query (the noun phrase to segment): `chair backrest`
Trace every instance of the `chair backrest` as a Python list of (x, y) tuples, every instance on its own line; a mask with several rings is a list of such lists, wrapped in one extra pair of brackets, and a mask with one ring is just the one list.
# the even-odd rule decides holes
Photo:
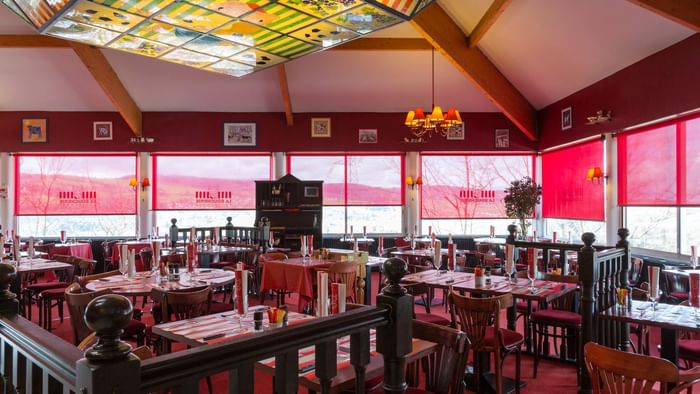
[[(402, 287), (406, 289), (408, 294), (412, 295), (414, 299), (417, 297), (421, 297), (425, 299), (424, 306), (427, 314), (431, 313), (430, 306), (431, 308), (430, 302), (427, 302), (427, 298), (429, 298), (429, 294), (430, 290), (429, 286), (423, 282), (415, 282), (417, 283), (403, 284)], [(415, 317), (415, 303), (412, 304), (414, 319)]]
[(329, 283), (341, 283), (346, 285), (346, 293), (349, 298), (356, 292), (357, 266), (356, 262), (337, 262), (330, 265), (328, 269), (329, 279)]
[(120, 271), (115, 270), (109, 271), (96, 274), (89, 275), (83, 276), (77, 276), (76, 281), (82, 289), (86, 284), (92, 281), (101, 279), (107, 277), (111, 276), (120, 275)]
[(263, 253), (259, 255), (258, 260), (258, 261), (262, 262), (274, 260), (286, 260), (288, 256), (284, 253), (278, 252), (272, 252), (270, 253)]
[(76, 258), (74, 262), (75, 266), (74, 276), (81, 277), (89, 276), (93, 274), (96, 267), (97, 261), (90, 259)]
[(644, 262), (641, 258), (631, 257), (631, 264), (629, 272), (629, 279), (631, 283), (636, 283), (640, 280)]
[[(499, 296), (488, 298), (474, 298), (460, 295), (459, 293), (452, 291), (449, 295), (452, 305), (453, 321), (458, 321), (462, 330), (466, 333), (471, 343), (472, 348), (476, 351), (483, 349), (485, 345), (486, 328), (490, 326), (494, 327), (495, 336), (493, 344), (503, 343), (500, 330), (500, 310), (512, 306), (513, 302), (512, 294), (508, 293)], [(494, 346), (498, 356), (500, 346)], [(496, 356), (495, 360), (500, 360)]]
[(425, 376), (425, 389), (436, 394), (461, 394), (465, 392), (464, 377), (464, 372), (467, 362), (469, 347), (469, 341), (465, 333), (453, 328), (445, 327), (425, 322), (413, 320), (413, 337), (435, 343), (439, 346), (435, 352), (428, 355), (421, 360)]
[(209, 314), (212, 295), (211, 287), (207, 286), (202, 288), (190, 289), (187, 291), (169, 291), (156, 288), (152, 289), (152, 297), (154, 301), (160, 301), (162, 310), (162, 317), (164, 322), (170, 321), (171, 315), (177, 320), (183, 320)]
[(83, 291), (78, 283), (73, 283), (64, 290), (64, 295), (68, 308), (70, 316), (70, 320), (74, 336), (74, 343), (76, 346), (92, 332), (87, 326), (83, 317), (87, 306), (90, 301), (99, 296), (110, 293), (110, 289), (92, 292), (83, 292)]
[[(554, 299), (550, 304), (553, 309), (561, 310), (566, 311), (572, 311), (576, 303), (577, 292), (571, 292), (563, 296)], [(574, 284), (579, 283), (579, 279), (577, 275), (563, 275), (547, 273), (543, 279), (547, 281), (552, 281), (566, 283), (572, 283)]]
[(153, 249), (149, 246), (141, 249), (140, 250), (138, 254), (139, 254), (143, 267), (144, 270), (148, 271), (151, 269), (153, 260), (155, 258)]
[(186, 265), (186, 254), (184, 253), (171, 253), (173, 254), (168, 254), (163, 256), (164, 261), (165, 259), (166, 264), (171, 263), (176, 263), (180, 265), (181, 267), (185, 267)]
[[(668, 383), (675, 383), (679, 381), (679, 372), (677, 367), (669, 361), (664, 359), (625, 352), (603, 346), (593, 342), (588, 342), (584, 347), (584, 356), (586, 367), (589, 372), (594, 394), (604, 393), (625, 393), (629, 394), (644, 393), (650, 393), (655, 383), (660, 383), (659, 393), (668, 393)], [(685, 389), (682, 384), (671, 392), (678, 392), (679, 388)]]
[(38, 252), (49, 253), (50, 249), (56, 244), (54, 243), (44, 243), (40, 244), (35, 244), (34, 249)]
[(73, 262), (75, 258), (73, 256), (57, 254), (55, 254), (50, 258), (53, 260), (58, 262), (67, 263), (71, 263)]

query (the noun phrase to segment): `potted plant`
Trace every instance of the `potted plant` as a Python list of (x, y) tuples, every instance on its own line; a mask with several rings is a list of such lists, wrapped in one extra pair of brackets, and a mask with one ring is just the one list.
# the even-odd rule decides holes
[(538, 185), (529, 177), (525, 177), (522, 179), (513, 181), (510, 186), (505, 190), (506, 194), (504, 198), (506, 209), (506, 213), (509, 218), (519, 219), (520, 225), (520, 236), (524, 238), (527, 233), (528, 224), (526, 219), (533, 217), (535, 207), (540, 201), (542, 193), (542, 187)]

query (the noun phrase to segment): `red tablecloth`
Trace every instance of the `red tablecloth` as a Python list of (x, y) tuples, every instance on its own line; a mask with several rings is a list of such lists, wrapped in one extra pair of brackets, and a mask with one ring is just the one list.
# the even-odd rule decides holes
[(315, 268), (326, 267), (330, 266), (332, 262), (325, 260), (310, 259), (305, 263), (302, 258), (294, 258), (286, 260), (274, 260), (261, 262), (263, 265), (263, 272), (261, 282), (261, 291), (269, 290), (282, 289), (299, 294), (299, 310), (303, 310), (306, 305), (311, 301), (314, 295), (313, 288)]
[(84, 258), (87, 259), (93, 259), (91, 244), (87, 243), (76, 243), (72, 244), (55, 244), (49, 248), (49, 257), (51, 258), (55, 255), (65, 255)]

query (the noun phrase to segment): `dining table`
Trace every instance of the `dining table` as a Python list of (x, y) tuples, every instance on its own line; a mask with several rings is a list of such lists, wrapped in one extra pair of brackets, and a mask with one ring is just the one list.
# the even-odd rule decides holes
[(291, 258), (284, 260), (270, 260), (262, 262), (261, 292), (272, 290), (285, 290), (299, 295), (299, 303), (298, 307), (300, 311), (307, 309), (312, 300), (314, 295), (313, 290), (314, 277), (316, 268), (327, 268), (335, 261), (313, 258), (300, 258)]
[(74, 264), (65, 263), (42, 258), (21, 258), (19, 265), (15, 262), (11, 262), (15, 267), (17, 274), (14, 281), (12, 282), (10, 290), (14, 293), (19, 295), (22, 294), (22, 290), (23, 276), (26, 276), (30, 274), (45, 273), (57, 271), (64, 271), (68, 272), (74, 268)]
[[(151, 248), (152, 246), (151, 241), (147, 240), (133, 240), (129, 241), (123, 241), (115, 243), (112, 247), (112, 254), (111, 258), (113, 263), (119, 262), (121, 255), (121, 250), (124, 245), (126, 245), (129, 252), (135, 251), (136, 255), (139, 255), (139, 252), (144, 248)], [(137, 270), (143, 270), (145, 269), (142, 264), (139, 268), (137, 265)], [(156, 241), (161, 242), (162, 246), (164, 242), (164, 239), (156, 239)]]
[(80, 257), (86, 259), (93, 259), (92, 247), (90, 243), (84, 242), (75, 242), (73, 243), (57, 243), (50, 246), (48, 250), (49, 258), (51, 258), (55, 255), (64, 255), (76, 257)]
[[(215, 245), (204, 247), (199, 246), (197, 250), (198, 257), (198, 261), (201, 267), (209, 267), (210, 263), (220, 263), (225, 256), (236, 255), (247, 253), (253, 250), (253, 246), (237, 246)], [(235, 264), (235, 261), (231, 262)]]
[(180, 273), (180, 279), (176, 281), (161, 280), (160, 274), (151, 272), (152, 271), (137, 272), (133, 278), (129, 278), (123, 275), (114, 275), (98, 279), (88, 282), (85, 286), (88, 290), (95, 291), (109, 289), (114, 293), (129, 297), (149, 296), (153, 288), (157, 288), (165, 291), (172, 290), (181, 290), (205, 286), (209, 285), (213, 287), (225, 286), (234, 282), (235, 278), (235, 272), (226, 270), (209, 268), (195, 268), (192, 274), (183, 269)]

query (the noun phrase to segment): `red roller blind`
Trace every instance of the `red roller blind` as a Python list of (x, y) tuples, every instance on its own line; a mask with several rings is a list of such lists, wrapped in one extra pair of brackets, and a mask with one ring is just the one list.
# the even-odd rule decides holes
[(154, 155), (153, 160), (154, 179), (153, 184), (154, 191), (153, 206), (158, 210), (244, 210), (255, 209), (255, 180), (270, 180), (270, 155), (210, 156), (188, 156)]
[(136, 156), (117, 155), (101, 156), (96, 155), (76, 156), (42, 155), (18, 155), (15, 160), (16, 182), (16, 190), (15, 211), (17, 215), (101, 215), (114, 214), (127, 215), (136, 213), (136, 193), (129, 185), (129, 180), (136, 176)]
[(682, 166), (680, 171), (681, 181), (681, 205), (700, 205), (700, 118), (686, 121), (681, 130), (682, 141), (680, 142), (681, 162)]
[(604, 170), (604, 154), (602, 141), (597, 140), (592, 142), (588, 142), (542, 154), (542, 186), (543, 190), (542, 201), (543, 218), (557, 218), (601, 221), (605, 221), (604, 180), (597, 183), (587, 180), (587, 170), (591, 167), (599, 167)]
[(532, 177), (533, 165), (532, 155), (517, 156), (435, 155), (422, 155), (421, 168), (423, 183), (421, 205), (421, 217), (425, 219), (461, 219), (484, 218), (505, 218), (504, 191), (512, 181), (528, 176)]

